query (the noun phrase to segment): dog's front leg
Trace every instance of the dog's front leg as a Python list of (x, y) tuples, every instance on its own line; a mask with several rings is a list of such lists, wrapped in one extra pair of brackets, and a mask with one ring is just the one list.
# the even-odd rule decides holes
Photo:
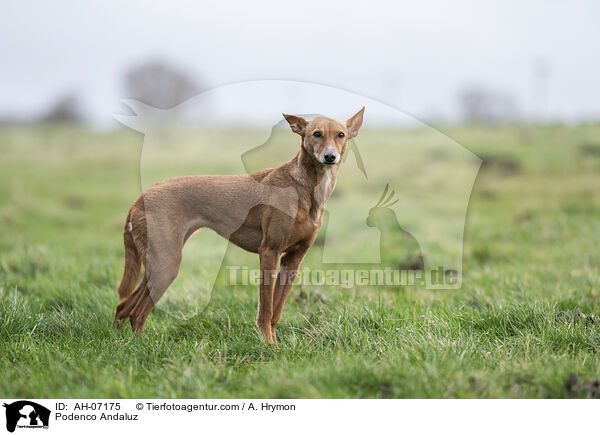
[(271, 320), (273, 312), (273, 291), (275, 282), (277, 265), (279, 253), (270, 248), (261, 248), (259, 251), (261, 272), (260, 277), (259, 304), (258, 309), (257, 324), (264, 337), (265, 343), (269, 345), (273, 344), (273, 337), (271, 331)]
[(283, 308), (292, 286), (296, 278), (298, 269), (302, 261), (308, 250), (309, 246), (302, 246), (294, 250), (286, 252), (282, 257), (276, 285), (274, 290), (273, 303), (273, 314), (271, 320), (271, 330), (273, 338), (276, 342), (276, 334), (275, 329), (282, 313)]

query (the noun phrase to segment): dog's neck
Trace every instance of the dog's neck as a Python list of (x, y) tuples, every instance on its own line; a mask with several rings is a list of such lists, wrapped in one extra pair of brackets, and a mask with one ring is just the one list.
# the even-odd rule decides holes
[(305, 150), (304, 146), (301, 146), (300, 150), (292, 162), (293, 166), (291, 175), (307, 192), (311, 199), (311, 216), (315, 222), (320, 219), (326, 202), (333, 191), (336, 182), (339, 165), (329, 166), (324, 165), (319, 162)]

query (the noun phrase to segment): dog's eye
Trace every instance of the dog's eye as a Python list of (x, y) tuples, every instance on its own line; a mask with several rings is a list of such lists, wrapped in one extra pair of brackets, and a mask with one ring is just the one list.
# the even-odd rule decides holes
[(343, 138), (345, 136), (343, 132), (339, 132), (337, 136), (340, 138)]
[(317, 138), (322, 136), (322, 133), (319, 131), (315, 131), (313, 134), (314, 137), (318, 137)]

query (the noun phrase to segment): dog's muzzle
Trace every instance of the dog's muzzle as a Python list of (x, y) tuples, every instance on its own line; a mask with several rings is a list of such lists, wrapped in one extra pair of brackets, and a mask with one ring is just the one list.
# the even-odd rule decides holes
[(329, 146), (324, 152), (320, 158), (319, 159), (322, 164), (329, 165), (335, 165), (339, 160), (339, 155), (336, 153), (335, 149), (331, 146)]
[(323, 155), (323, 163), (329, 165), (334, 165), (336, 162), (337, 164), (337, 155), (332, 153), (327, 153)]

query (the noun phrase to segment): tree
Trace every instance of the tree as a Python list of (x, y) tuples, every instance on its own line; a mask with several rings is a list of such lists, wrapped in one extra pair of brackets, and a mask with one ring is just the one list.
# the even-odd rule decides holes
[(67, 93), (57, 100), (41, 118), (41, 122), (72, 123), (80, 123), (83, 119), (82, 110), (78, 96), (74, 93)]
[(159, 60), (146, 62), (133, 68), (126, 73), (124, 80), (125, 89), (127, 93), (127, 97), (135, 99), (157, 108), (164, 109), (170, 108), (177, 105), (198, 93), (199, 89), (195, 81), (187, 75), (187, 73), (164, 62)]
[(514, 120), (517, 115), (516, 106), (514, 100), (510, 94), (500, 92), (481, 87), (471, 86), (464, 89), (459, 96), (459, 100), (465, 121), (470, 122), (488, 124), (496, 124)]

